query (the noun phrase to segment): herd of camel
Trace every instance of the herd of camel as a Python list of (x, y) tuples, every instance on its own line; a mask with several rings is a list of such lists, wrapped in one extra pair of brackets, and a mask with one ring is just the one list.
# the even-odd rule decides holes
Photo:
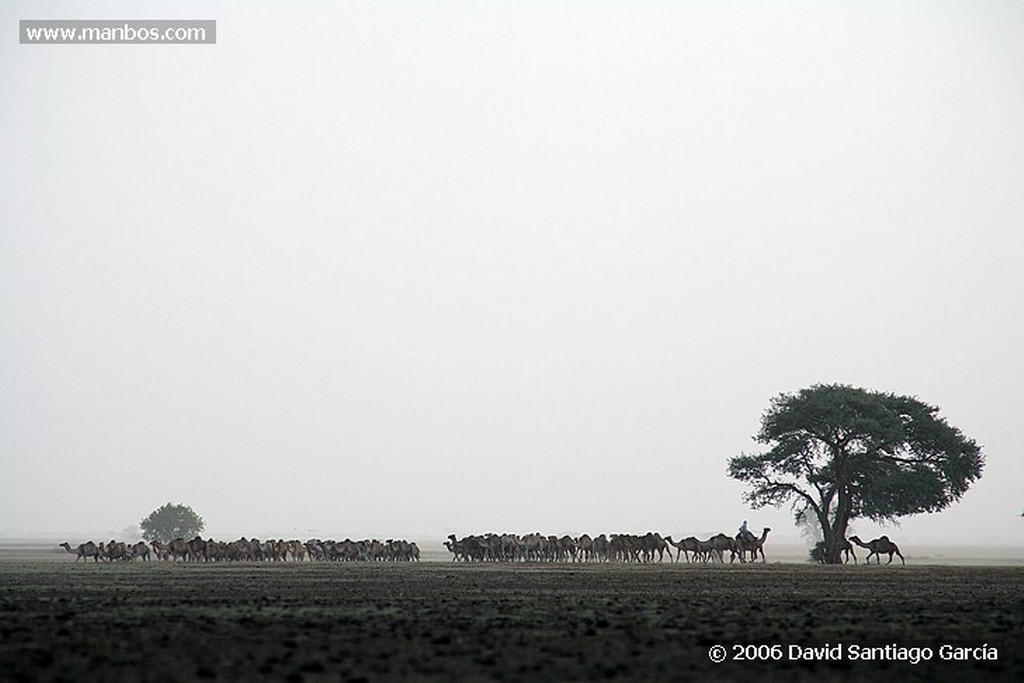
[[(734, 538), (720, 532), (704, 541), (692, 536), (678, 540), (651, 531), (644, 535), (620, 534), (601, 534), (595, 537), (586, 534), (576, 537), (568, 535), (559, 536), (534, 533), (523, 536), (505, 533), (466, 536), (460, 540), (452, 533), (444, 544), (452, 554), (452, 561), (507, 562), (662, 562), (667, 554), (669, 562), (679, 562), (683, 556), (687, 562), (724, 563), (725, 552), (729, 553), (731, 563), (738, 559), (743, 562), (760, 560), (766, 562), (764, 546), (771, 528), (765, 527), (760, 537), (739, 533)], [(846, 563), (851, 558), (858, 563), (851, 542), (869, 550), (867, 562), (875, 555), (879, 564), (881, 555), (888, 554), (890, 564), (895, 553), (906, 564), (898, 547), (886, 535), (864, 544), (857, 536), (853, 536), (840, 547)]]
[[(723, 563), (726, 551), (730, 556), (729, 562), (766, 561), (764, 545), (771, 528), (765, 527), (760, 536), (737, 534), (734, 538), (720, 532), (704, 541), (692, 536), (679, 540), (652, 531), (644, 535), (619, 534), (545, 536), (539, 533), (470, 535), (459, 539), (452, 533), (444, 543), (454, 561), (478, 562), (662, 562), (667, 554), (669, 562), (679, 562), (683, 556), (687, 562)], [(130, 544), (113, 540), (107, 543), (88, 541), (73, 548), (66, 542), (59, 545), (80, 560), (109, 561), (150, 560), (151, 554), (157, 559), (192, 562), (241, 561), (377, 561), (418, 561), (421, 553), (416, 543), (403, 540), (309, 540), (304, 543), (297, 540), (264, 540), (242, 538), (231, 542), (204, 540), (198, 536), (190, 541), (179, 538), (167, 543), (155, 541)], [(895, 554), (905, 565), (905, 560), (897, 545), (885, 535), (866, 543), (852, 535), (839, 549), (845, 560), (857, 562), (853, 544), (870, 550), (866, 562), (875, 556), (879, 565), (883, 554), (888, 555), (890, 564)]]
[(632, 562), (643, 563), (664, 561), (666, 554), (670, 562), (678, 562), (682, 556), (689, 562), (724, 562), (725, 553), (730, 552), (730, 563), (738, 559), (742, 562), (757, 560), (758, 556), (765, 562), (764, 545), (770, 529), (765, 527), (760, 538), (738, 535), (734, 538), (720, 533), (704, 541), (691, 536), (678, 541), (653, 531), (644, 535), (624, 534), (601, 534), (595, 537), (586, 534), (576, 537), (568, 535), (559, 536), (534, 533), (523, 536), (505, 533), (466, 536), (460, 540), (453, 533), (444, 544), (452, 555), (452, 561), (529, 562)]
[(80, 560), (129, 561), (140, 559), (147, 562), (151, 557), (150, 546), (156, 559), (192, 562), (246, 561), (303, 561), (307, 559), (314, 561), (419, 561), (421, 552), (415, 543), (399, 539), (354, 541), (348, 538), (342, 541), (311, 539), (304, 543), (297, 540), (264, 540), (242, 538), (231, 542), (204, 540), (198, 536), (190, 541), (178, 538), (169, 542), (151, 541), (149, 545), (141, 541), (131, 545), (115, 540), (98, 544), (88, 541), (73, 549), (67, 542), (60, 544), (67, 552), (76, 555), (75, 563)]

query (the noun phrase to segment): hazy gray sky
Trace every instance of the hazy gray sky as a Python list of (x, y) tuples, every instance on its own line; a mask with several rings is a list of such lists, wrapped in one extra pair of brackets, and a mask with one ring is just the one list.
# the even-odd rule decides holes
[[(1017, 2), (545, 2), (185, 3), (3, 3), (0, 75), (0, 534), (120, 532), (166, 501), (189, 503), (205, 517), (210, 535), (435, 536), (486, 531), (732, 533), (742, 519), (797, 538), (789, 509), (746, 510), (726, 458), (759, 449), (751, 439), (772, 396), (824, 381), (918, 396), (985, 448), (986, 473), (961, 502), (941, 514), (908, 518), (888, 534), (908, 539), (998, 540), (1024, 545), (1024, 435), (1024, 4)], [(217, 45), (19, 45), (17, 20), (50, 18), (216, 18)]]

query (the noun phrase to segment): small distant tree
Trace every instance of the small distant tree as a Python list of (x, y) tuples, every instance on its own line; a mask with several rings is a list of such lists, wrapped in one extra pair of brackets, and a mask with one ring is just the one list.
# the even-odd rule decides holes
[(173, 504), (168, 502), (153, 512), (139, 523), (143, 538), (148, 541), (168, 542), (176, 538), (188, 539), (200, 533), (206, 527), (203, 520), (190, 506), (179, 504)]
[(850, 521), (861, 517), (878, 522), (891, 522), (902, 516), (940, 511), (961, 497), (981, 474), (985, 460), (978, 445), (938, 415), (938, 409), (913, 398), (840, 385), (816, 385), (795, 394), (775, 397), (764, 416), (756, 441), (771, 447), (766, 453), (730, 458), (728, 466), (729, 476), (751, 485), (743, 498), (755, 508), (792, 502), (798, 522), (815, 523), (821, 532), (822, 545), (817, 548), (817, 560), (836, 565)]

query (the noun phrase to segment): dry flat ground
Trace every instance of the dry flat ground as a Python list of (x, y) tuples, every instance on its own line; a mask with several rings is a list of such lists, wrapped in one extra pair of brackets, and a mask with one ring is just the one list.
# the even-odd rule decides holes
[[(189, 565), (172, 563), (76, 565), (68, 554), (63, 561), (0, 561), (0, 681), (347, 680), (693, 680), (715, 676), (722, 680), (851, 680), (874, 676), (920, 680), (1024, 680), (1024, 567), (742, 565), (552, 565), (488, 566), (433, 562), (417, 564), (241, 564)], [(852, 661), (848, 655), (852, 646), (930, 647), (930, 661)], [(996, 648), (995, 661), (948, 661), (940, 659), (942, 645)], [(842, 646), (844, 656), (836, 661), (790, 660), (790, 646)], [(759, 651), (768, 661), (734, 661), (737, 644), (781, 645), (776, 661), (769, 647)], [(726, 645), (727, 661), (716, 664), (708, 657), (711, 645)]]

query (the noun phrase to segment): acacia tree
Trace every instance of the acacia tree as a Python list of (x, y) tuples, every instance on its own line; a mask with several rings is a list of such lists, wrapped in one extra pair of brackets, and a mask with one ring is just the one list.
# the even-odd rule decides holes
[(150, 541), (155, 540), (163, 542), (167, 542), (177, 538), (189, 538), (200, 533), (206, 527), (203, 520), (190, 506), (168, 502), (153, 512), (139, 523), (143, 538)]
[(742, 454), (728, 461), (728, 476), (751, 484), (743, 499), (756, 508), (791, 502), (797, 521), (819, 524), (824, 542), (824, 560), (829, 563), (840, 563), (841, 544), (851, 520), (864, 517), (877, 522), (890, 522), (907, 515), (942, 510), (962, 496), (983, 470), (984, 458), (978, 445), (938, 415), (938, 409), (913, 398), (840, 385), (816, 385), (793, 394), (776, 396), (763, 416), (756, 442), (770, 446), (767, 452), (754, 455)]

